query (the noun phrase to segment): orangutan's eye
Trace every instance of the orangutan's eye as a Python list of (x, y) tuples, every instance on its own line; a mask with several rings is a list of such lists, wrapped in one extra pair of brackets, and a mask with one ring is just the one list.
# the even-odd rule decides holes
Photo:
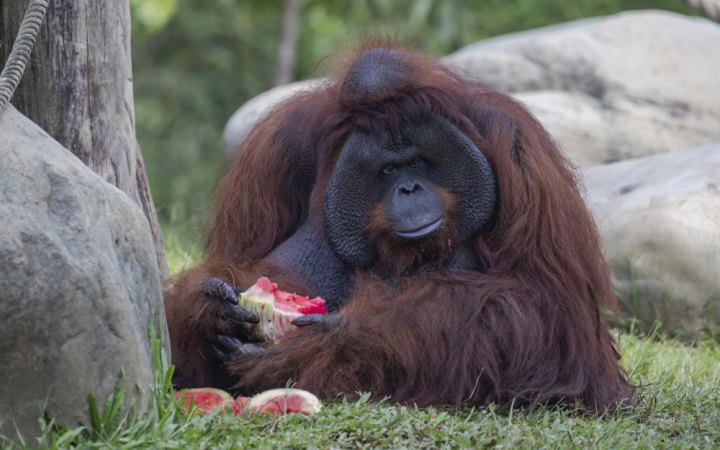
[(396, 166), (392, 164), (388, 164), (384, 166), (381, 171), (382, 175), (388, 176), (389, 175), (395, 172), (396, 168)]

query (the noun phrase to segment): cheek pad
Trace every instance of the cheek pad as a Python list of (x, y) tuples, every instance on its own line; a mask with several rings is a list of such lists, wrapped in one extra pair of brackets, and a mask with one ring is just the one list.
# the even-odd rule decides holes
[(352, 267), (370, 267), (376, 258), (374, 247), (370, 243), (365, 227), (368, 215), (374, 204), (373, 191), (375, 187), (375, 170), (370, 166), (368, 156), (381, 147), (379, 142), (367, 133), (353, 133), (345, 143), (331, 175), (325, 197), (324, 214), (324, 227), (329, 246), (338, 258), (346, 265)]
[(489, 164), (483, 154), (467, 136), (445, 119), (438, 117), (432, 117), (414, 125), (410, 135), (421, 156), (429, 161), (435, 178), (430, 180), (447, 189), (457, 199), (458, 211), (457, 216), (459, 240), (464, 241), (478, 234), (491, 221), (495, 214), (497, 199), (497, 191), (495, 177)]

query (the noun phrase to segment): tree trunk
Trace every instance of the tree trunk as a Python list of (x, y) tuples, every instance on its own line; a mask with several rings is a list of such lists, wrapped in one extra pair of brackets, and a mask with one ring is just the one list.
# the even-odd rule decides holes
[[(164, 279), (170, 278), (164, 253), (161, 233), (154, 206), (151, 199), (141, 152), (135, 137), (135, 121), (133, 100), (129, 2), (110, 0), (54, 0), (49, 3), (45, 19), (23, 78), (12, 99), (12, 104), (78, 157), (95, 172), (127, 194), (144, 210), (154, 237), (160, 272)], [(0, 53), (3, 65), (9, 54), (27, 5), (27, 1), (1, 1), (0, 6)]]
[(283, 0), (283, 12), (280, 39), (278, 47), (274, 84), (277, 86), (293, 81), (295, 65), (299, 15), (299, 5), (298, 0)]

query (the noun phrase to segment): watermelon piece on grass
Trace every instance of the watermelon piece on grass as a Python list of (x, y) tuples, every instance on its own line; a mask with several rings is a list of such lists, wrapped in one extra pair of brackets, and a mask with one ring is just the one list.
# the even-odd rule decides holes
[(299, 413), (306, 415), (313, 414), (321, 410), (322, 404), (316, 396), (309, 392), (299, 389), (289, 388), (268, 390), (251, 397), (238, 397), (235, 401), (230, 394), (222, 390), (213, 388), (197, 388), (175, 392), (175, 401), (182, 401), (182, 405), (187, 412), (193, 405), (197, 414), (204, 414), (219, 408), (224, 410), (231, 409), (234, 415), (266, 414)]
[(239, 397), (233, 405), (233, 411), (235, 415), (266, 414), (300, 413), (306, 415), (314, 414), (320, 411), (322, 407), (321, 401), (313, 394), (304, 390), (292, 388), (282, 388), (280, 389), (274, 389), (262, 392), (250, 398), (246, 397)]
[(189, 411), (191, 406), (195, 406), (196, 410), (201, 414), (211, 411), (219, 407), (224, 408), (234, 404), (233, 397), (227, 392), (223, 390), (214, 388), (196, 388), (175, 392), (175, 397), (176, 401), (183, 401), (183, 406), (186, 411)]
[(239, 302), (240, 306), (256, 314), (261, 321), (257, 324), (244, 324), (247, 330), (252, 338), (264, 341), (272, 341), (281, 340), (296, 328), (291, 322), (302, 315), (313, 314), (327, 314), (325, 300), (319, 297), (311, 298), (281, 290), (266, 277), (260, 277), (256, 283), (239, 296)]

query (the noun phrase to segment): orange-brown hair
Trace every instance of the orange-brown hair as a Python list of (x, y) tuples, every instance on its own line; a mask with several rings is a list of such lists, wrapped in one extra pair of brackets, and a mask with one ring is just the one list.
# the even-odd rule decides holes
[[(319, 223), (328, 179), (345, 138), (355, 129), (397, 128), (422, 112), (440, 115), (461, 130), (484, 154), (496, 177), (498, 196), (496, 217), (490, 227), (474, 238), (473, 246), (485, 270), (476, 272), (435, 267), (389, 280), (366, 273), (356, 273), (354, 292), (341, 312), (340, 325), (330, 329), (310, 328), (273, 347), (263, 356), (239, 358), (228, 365), (229, 381), (246, 393), (285, 385), (288, 380), (321, 396), (370, 390), (377, 397), (389, 396), (393, 401), (421, 404), (554, 401), (581, 402), (592, 410), (610, 407), (631, 397), (633, 389), (625, 380), (604, 313), (616, 306), (595, 225), (579, 193), (571, 167), (542, 126), (520, 103), (475, 81), (468, 80), (425, 54), (401, 48), (404, 67), (403, 82), (367, 101), (342, 95), (342, 83), (354, 60), (371, 47), (395, 44), (372, 42), (351, 55), (342, 69), (315, 89), (295, 95), (272, 110), (245, 139), (219, 186), (210, 224), (204, 275), (214, 271), (208, 267), (233, 267), (235, 272), (246, 271), (295, 231), (308, 216)], [(188, 293), (173, 291), (174, 298), (197, 295), (197, 291), (185, 286)], [(170, 325), (186, 333), (195, 324)]]

